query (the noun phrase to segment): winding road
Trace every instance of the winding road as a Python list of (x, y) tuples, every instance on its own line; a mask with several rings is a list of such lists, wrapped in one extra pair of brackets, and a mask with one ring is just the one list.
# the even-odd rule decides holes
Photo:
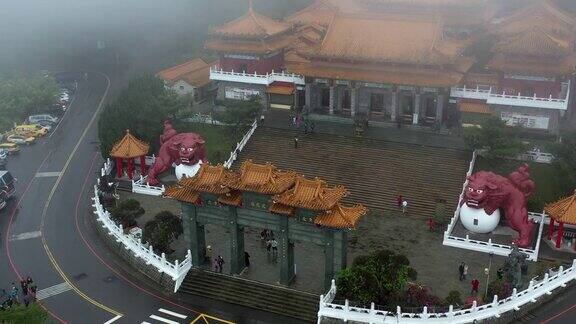
[(47, 137), (30, 147), (23, 148), (22, 152), (8, 161), (7, 169), (18, 179), (16, 196), (0, 214), (0, 228), (2, 235), (0, 242), (0, 288), (8, 289), (11, 283), (30, 275), (37, 283), (42, 304), (56, 321), (63, 323), (226, 323), (299, 323), (292, 319), (199, 297), (177, 294), (168, 295), (156, 289), (154, 283), (129, 268), (108, 249), (94, 231), (90, 217), (93, 217), (90, 196), (93, 185), (102, 163), (97, 140), (97, 121), (98, 113), (109, 99), (111, 81), (105, 74), (90, 72), (85, 80), (84, 73), (71, 73), (79, 82), (77, 91), (70, 106), (58, 127)]

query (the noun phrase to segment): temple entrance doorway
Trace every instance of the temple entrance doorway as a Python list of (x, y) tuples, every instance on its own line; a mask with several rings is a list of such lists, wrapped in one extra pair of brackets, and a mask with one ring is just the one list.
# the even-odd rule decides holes
[(433, 97), (427, 95), (424, 99), (424, 121), (425, 125), (433, 125), (436, 121), (436, 113), (437, 99)]
[(371, 93), (370, 98), (370, 117), (383, 118), (384, 114), (384, 94), (380, 93)]
[(324, 288), (325, 264), (325, 253), (322, 245), (305, 241), (295, 240), (293, 244), (294, 246), (294, 258), (295, 278), (291, 285), (296, 289), (314, 293), (322, 292)]
[(403, 93), (400, 97), (401, 97), (400, 104), (400, 113), (403, 123), (410, 124), (412, 124), (414, 112), (415, 112), (414, 106), (415, 104), (414, 100), (414, 96), (411, 94), (407, 94)]
[[(278, 237), (278, 233), (272, 230), (268, 230), (254, 227), (245, 227), (244, 234), (244, 243), (245, 251), (249, 256), (249, 266), (246, 266), (240, 275), (242, 278), (272, 284), (277, 284), (280, 280), (281, 271), (280, 258), (280, 242)], [(267, 241), (270, 241), (270, 250), (267, 249)], [(272, 248), (276, 244), (276, 251)]]
[(330, 89), (328, 88), (322, 88), (320, 94), (321, 99), (320, 102), (322, 108), (328, 108), (330, 105)]
[(231, 255), (230, 240), (226, 238), (229, 236), (229, 230), (224, 226), (217, 224), (207, 223), (209, 224), (204, 225), (205, 240), (206, 252), (204, 265), (206, 269), (218, 272), (214, 265), (214, 261), (219, 255), (223, 257), (224, 261), (222, 269), (222, 273), (227, 274), (231, 274)]
[(342, 91), (341, 104), (341, 113), (346, 116), (350, 116), (351, 114), (351, 94), (349, 89), (343, 89)]

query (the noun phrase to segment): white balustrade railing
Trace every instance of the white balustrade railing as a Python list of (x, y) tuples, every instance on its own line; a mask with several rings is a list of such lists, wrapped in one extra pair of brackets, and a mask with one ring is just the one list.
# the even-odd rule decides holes
[(525, 107), (551, 109), (564, 110), (568, 110), (568, 105), (570, 93), (570, 86), (568, 83), (568, 86), (565, 98), (552, 98), (551, 94), (548, 98), (537, 97), (536, 95), (532, 96), (523, 96), (520, 94), (514, 95), (506, 94), (504, 91), (502, 94), (493, 92), (492, 86), (488, 90), (477, 87), (475, 88), (459, 87), (455, 87), (451, 89), (451, 97), (458, 98), (463, 98), (481, 100), (486, 100), (487, 104), (501, 105)]
[(154, 196), (161, 196), (165, 191), (165, 187), (164, 185), (160, 186), (152, 186), (148, 184), (147, 180), (147, 176), (144, 176), (140, 175), (140, 178), (136, 180), (132, 180), (132, 192), (135, 193)]
[(101, 176), (104, 176), (110, 174), (111, 170), (112, 172), (113, 166), (112, 161), (108, 157), (104, 163), (103, 167), (101, 169)]
[(165, 254), (158, 255), (153, 250), (152, 246), (143, 244), (140, 239), (132, 235), (125, 234), (122, 225), (118, 226), (111, 218), (109, 212), (105, 210), (99, 199), (99, 194), (97, 186), (94, 186), (94, 193), (93, 202), (94, 212), (97, 217), (97, 221), (101, 223), (102, 227), (106, 229), (111, 237), (123, 245), (123, 247), (132, 252), (137, 257), (143, 259), (146, 263), (155, 267), (160, 272), (169, 275), (175, 283), (174, 292), (178, 290), (181, 284), (192, 265), (191, 260), (191, 253), (189, 249), (186, 257), (181, 263), (177, 260), (172, 263), (166, 259)]
[(211, 67), (210, 72), (210, 80), (235, 82), (265, 85), (267, 86), (275, 82), (282, 82), (293, 83), (299, 85), (305, 85), (304, 77), (293, 73), (277, 72), (272, 71), (271, 73), (263, 74), (241, 72), (227, 71), (220, 70), (216, 67)]
[(370, 309), (350, 306), (347, 299), (343, 305), (332, 303), (336, 292), (336, 286), (333, 279), (331, 288), (327, 294), (320, 297), (318, 317), (318, 324), (320, 324), (323, 318), (330, 318), (363, 323), (447, 323), (455, 324), (464, 323), (471, 323), (494, 318), (498, 318), (509, 311), (518, 311), (522, 306), (535, 302), (544, 295), (550, 295), (556, 288), (563, 287), (576, 278), (576, 258), (571, 267), (564, 269), (561, 265), (556, 272), (550, 270), (541, 281), (531, 280), (527, 288), (518, 292), (515, 287), (510, 297), (500, 300), (496, 294), (490, 302), (480, 306), (474, 301), (470, 308), (454, 310), (453, 305), (449, 306), (448, 312), (432, 313), (424, 306), (422, 313), (403, 313), (401, 308), (397, 307), (396, 312), (376, 310), (373, 302)]
[(243, 137), (241, 141), (237, 143), (236, 148), (232, 151), (228, 160), (224, 163), (224, 167), (229, 168), (230, 168), (237, 158), (237, 156), (243, 149), (255, 131), (258, 125), (258, 120), (256, 119), (251, 126), (251, 127)]

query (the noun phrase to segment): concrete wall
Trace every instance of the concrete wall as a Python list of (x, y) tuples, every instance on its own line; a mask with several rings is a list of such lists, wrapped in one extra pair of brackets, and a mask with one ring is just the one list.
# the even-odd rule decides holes
[(266, 92), (266, 86), (264, 85), (249, 84), (243, 83), (232, 82), (224, 81), (220, 81), (218, 85), (217, 96), (217, 100), (224, 100), (226, 99), (225, 95), (226, 87), (236, 88), (241, 89), (253, 90), (258, 91), (260, 96), (262, 105), (267, 109), (268, 107), (268, 96)]

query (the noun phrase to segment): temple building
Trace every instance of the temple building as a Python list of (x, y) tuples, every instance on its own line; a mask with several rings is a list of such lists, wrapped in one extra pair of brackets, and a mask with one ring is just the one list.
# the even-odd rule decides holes
[[(260, 96), (266, 109), (288, 109), (309, 114), (311, 118), (346, 121), (362, 115), (375, 124), (400, 123), (421, 127), (441, 127), (453, 116), (460, 116), (464, 126), (477, 124), (487, 116), (498, 116), (511, 125), (520, 125), (537, 130), (557, 132), (560, 120), (569, 107), (570, 81), (576, 64), (574, 43), (576, 19), (545, 0), (540, 1), (504, 18), (498, 18), (499, 9), (498, 2), (486, 0), (459, 1), (453, 0), (319, 0), (280, 21), (258, 14), (250, 7), (245, 15), (213, 30), (205, 47), (219, 54), (220, 63), (211, 69), (210, 78), (219, 82), (218, 98), (247, 100), (253, 95)], [(479, 41), (488, 38), (493, 41), (489, 61), (478, 69), (478, 54), (472, 50)]]

